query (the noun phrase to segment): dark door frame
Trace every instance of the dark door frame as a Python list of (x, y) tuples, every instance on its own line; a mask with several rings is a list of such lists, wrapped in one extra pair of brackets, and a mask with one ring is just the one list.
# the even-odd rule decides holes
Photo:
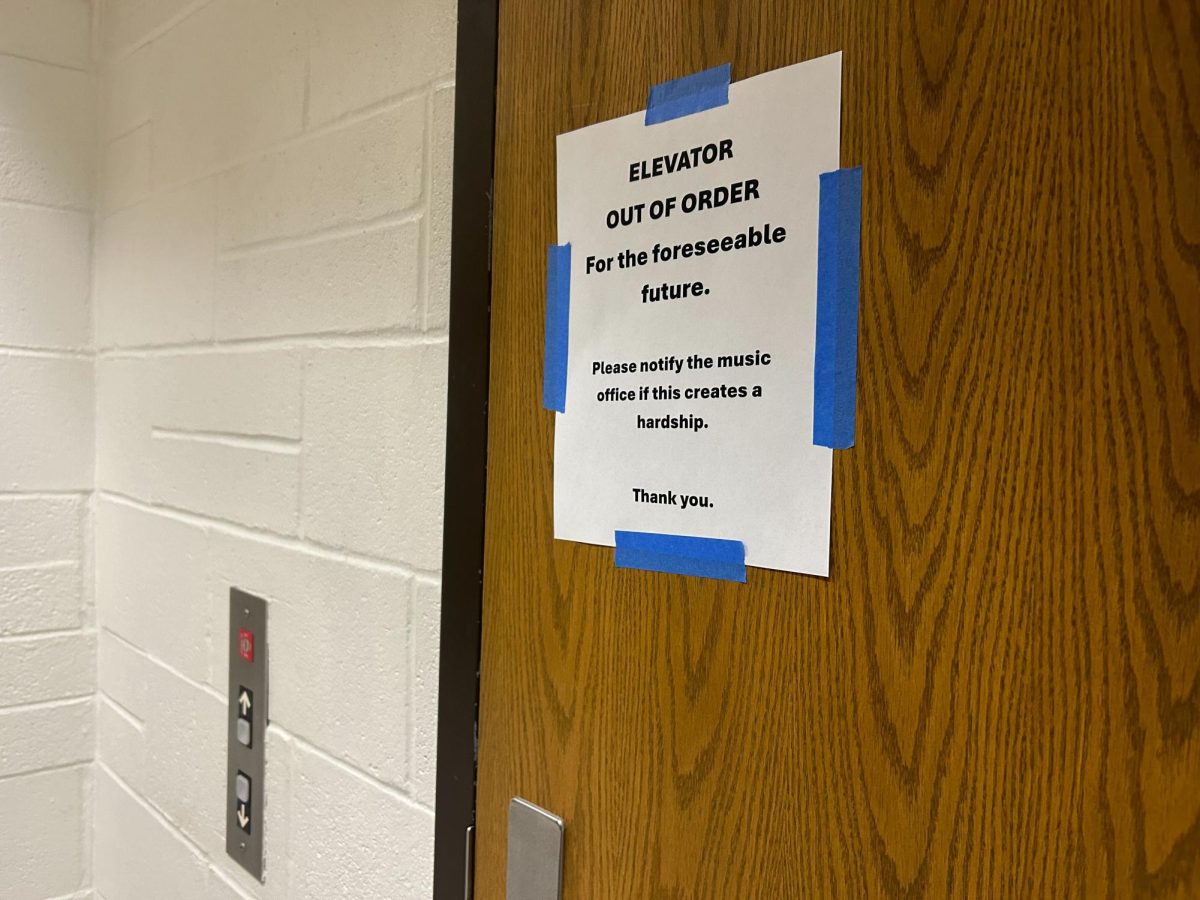
[(469, 896), (470, 866), (468, 844), (475, 819), (477, 724), (486, 486), (491, 274), (491, 202), (495, 133), (498, 0), (458, 0), (452, 213), (448, 393), (440, 641), (434, 864), (434, 897), (438, 900), (461, 900)]

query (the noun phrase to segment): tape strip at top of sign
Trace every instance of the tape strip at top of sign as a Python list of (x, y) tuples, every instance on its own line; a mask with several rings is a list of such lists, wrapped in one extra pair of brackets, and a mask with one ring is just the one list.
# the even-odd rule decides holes
[(727, 63), (709, 69), (653, 86), (650, 90), (645, 115), (645, 125), (650, 126), (716, 107), (728, 104), (731, 75), (731, 64)]
[[(830, 448), (853, 446), (854, 440), (855, 400), (857, 371), (857, 322), (858, 316), (860, 201), (860, 169), (824, 171), (817, 169), (820, 179), (820, 214), (816, 229), (816, 325), (814, 341), (812, 396), (813, 427), (810, 446)], [(617, 566), (745, 582), (746, 557), (754, 553), (756, 546), (729, 539), (740, 536), (741, 527), (730, 527), (734, 520), (726, 519), (724, 527), (712, 528), (716, 533), (727, 532), (721, 537), (702, 537), (683, 533), (687, 528), (660, 527), (661, 518), (649, 517), (644, 531), (628, 528), (629, 518), (641, 520), (642, 515), (620, 517), (617, 526), (602, 539), (597, 535), (569, 533), (581, 530), (576, 516), (569, 525), (560, 528), (559, 487), (558, 483), (560, 456), (564, 451), (556, 437), (555, 537), (616, 546)], [(571, 302), (571, 248), (569, 242), (548, 248), (545, 362), (542, 405), (560, 413), (566, 413), (568, 345)], [(725, 64), (655, 85), (649, 91), (643, 126), (653, 126), (730, 104), (731, 64)], [(806, 563), (795, 563), (751, 560), (748, 564), (823, 575), (827, 574), (829, 489), (827, 481), (824, 491), (824, 531), (825, 561), (808, 568)], [(634, 501), (660, 503), (671, 504), (675, 491), (660, 493), (640, 487), (633, 490)], [(561, 230), (563, 221), (564, 171), (560, 158), (559, 186), (560, 196), (559, 218)], [(732, 141), (723, 140), (713, 146), (732, 157)], [(612, 510), (607, 506), (596, 514), (594, 525), (598, 528)], [(593, 275), (591, 256), (586, 274), (582, 269), (585, 254), (581, 253), (576, 265), (581, 266), (579, 275)], [(829, 96), (840, 104), (840, 92), (831, 84)], [(621, 399), (625, 393), (633, 394), (619, 387), (607, 389)], [(679, 468), (685, 481), (688, 474), (686, 462), (681, 459)], [(837, 156), (836, 145), (829, 151), (822, 151), (827, 159)], [(630, 167), (629, 182), (642, 181)], [(771, 229), (768, 223), (762, 230), (767, 235), (784, 229)], [(700, 506), (717, 505), (704, 495)], [(576, 225), (567, 231), (578, 230), (583, 221), (575, 216)], [(678, 500), (698, 498), (680, 492)], [(595, 289), (586, 292), (595, 305)], [(759, 182), (751, 180), (742, 184), (752, 184), (757, 192)], [(755, 528), (753, 520), (747, 520), (748, 532)], [(788, 447), (809, 442), (801, 438)], [(632, 372), (633, 368), (618, 368), (617, 372)], [(813, 498), (815, 503), (822, 492), (819, 488)], [(600, 434), (590, 435), (594, 442), (600, 440)], [(800, 207), (788, 207), (807, 209), (806, 199)], [(837, 125), (835, 106), (833, 125)], [(703, 288), (698, 280), (693, 287)], [(588, 408), (585, 417), (594, 415)], [(608, 229), (616, 228), (610, 220)], [(757, 199), (756, 192), (748, 199)]]

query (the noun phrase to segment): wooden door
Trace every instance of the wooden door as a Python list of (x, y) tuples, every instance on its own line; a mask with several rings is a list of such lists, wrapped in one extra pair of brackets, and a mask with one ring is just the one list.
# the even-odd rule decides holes
[[(1200, 26), (1189, 0), (878, 2), (747, 0), (502, 0), (500, 8), (489, 452), (477, 814), (476, 898), (504, 896), (507, 802), (519, 794), (566, 819), (565, 898), (775, 898), (849, 896), (1200, 896)], [(830, 579), (751, 569), (746, 586), (613, 568), (613, 550), (552, 540), (552, 415), (540, 406), (546, 244), (555, 242), (555, 134), (644, 108), (648, 85), (730, 61), (736, 79), (841, 49), (844, 53), (842, 163), (863, 166), (862, 273), (857, 446), (835, 454)]]

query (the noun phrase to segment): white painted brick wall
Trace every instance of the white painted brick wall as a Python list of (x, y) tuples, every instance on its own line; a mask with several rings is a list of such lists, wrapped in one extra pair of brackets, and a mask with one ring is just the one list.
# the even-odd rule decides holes
[(83, 583), (82, 566), (79, 561), (59, 561), (53, 563), (26, 566), (0, 570), (0, 636), (46, 631), (68, 630), (78, 628), (83, 622)]
[[(88, 308), (90, 287), (90, 216), (83, 212), (25, 206), (0, 206), (0, 344), (15, 347), (39, 348), (86, 349), (91, 343)], [(54, 248), (54, 265), (47, 265), (47, 248)]]
[[(93, 848), (96, 892), (106, 900), (148, 900), (152, 898), (170, 898), (174, 900), (208, 900), (213, 874), (202, 854), (178, 832), (166, 818), (101, 762), (97, 768), (94, 791), (94, 814), (97, 824)], [(119, 824), (119, 827), (102, 827), (103, 823)]]
[[(142, 705), (128, 701), (126, 692), (116, 693), (109, 687), (127, 677), (141, 684), (142, 676), (133, 679), (123, 661), (111, 658), (119, 654), (112, 648), (131, 645), (196, 681), (208, 681), (210, 661), (208, 586), (205, 574), (209, 545), (205, 531), (177, 520), (147, 514), (125, 504), (102, 498), (97, 505), (95, 522), (97, 622), (106, 634), (121, 636), (100, 641), (100, 683), (104, 692), (137, 716)], [(144, 565), (144, 560), (171, 560), (171, 565)]]
[(127, 208), (149, 197), (151, 192), (150, 163), (152, 150), (151, 143), (151, 130), (148, 124), (136, 128), (110, 141), (103, 151), (99, 182), (104, 188), (98, 199), (100, 210), (105, 214)]
[[(60, 563), (78, 563), (85, 531), (86, 503), (81, 497), (67, 495), (19, 494), (0, 494), (0, 570), (11, 571), (54, 566)], [(7, 452), (3, 458), (7, 462)]]
[(93, 176), (95, 102), (93, 79), (87, 72), (64, 68), (40, 61), (0, 55), (0, 197), (10, 200), (86, 210), (90, 208)]
[(444, 427), (443, 415), (429, 415), (430, 409), (439, 411), (446, 391), (446, 343), (313, 351), (306, 372), (303, 526), (307, 535), (328, 545), (407, 563), (426, 571), (440, 566)]
[[(84, 623), (84, 539), (87, 506), (82, 496), (15, 495), (0, 495), (0, 638), (23, 635), (79, 629)], [(0, 660), (6, 652), (0, 648)]]
[(93, 421), (92, 364), (91, 359), (0, 354), (0, 385), (5, 386), (0, 396), (0, 422), (4, 423), (4, 461), (0, 476), (0, 491), (85, 491), (91, 486), (93, 463)]
[(0, 21), (4, 26), (0, 31), (0, 54), (50, 63), (59, 66), (84, 70), (90, 67), (90, 23), (92, 11), (90, 0), (0, 0)]
[[(87, 0), (0, 0), (0, 422), (0, 720), (0, 895), (28, 900), (100, 898), (393, 898), (429, 896), (432, 859), (453, 88), (454, 0), (105, 0), (96, 17), (97, 64), (90, 60), (92, 9)], [(259, 593), (271, 602), (272, 720), (266, 736), (266, 885), (250, 880), (223, 855), (227, 595), (231, 584)]]
[(110, 492), (167, 507), (283, 533), (294, 533), (297, 525), (301, 459), (300, 422), (301, 390), (301, 352), (271, 349), (257, 352), (137, 356), (102, 356), (97, 365), (97, 475), (101, 486)]
[[(411, 695), (411, 718), (418, 723), (432, 723), (436, 721), (440, 638), (440, 584), (435, 580), (419, 579), (414, 582), (414, 604), (412, 614), (413, 646), (414, 650)], [(436, 729), (417, 727), (412, 730), (411, 737), (410, 777), (413, 797), (428, 806), (433, 807), (435, 796), (436, 755)]]
[(35, 635), (12, 638), (5, 642), (4, 651), (0, 656), (0, 708), (73, 697), (90, 697), (94, 689), (95, 671), (94, 634), (74, 631), (65, 634)]
[(154, 147), (151, 175), (156, 186), (174, 184), (226, 166), (231, 160), (300, 133), (304, 114), (308, 0), (209, 0), (157, 38), (151, 45), (151, 95)]
[[(153, 81), (151, 72), (153, 43), (145, 43), (123, 56), (109, 56), (103, 60), (100, 72), (99, 129), (102, 142), (115, 139), (150, 121), (152, 114)], [(102, 22), (112, 21), (114, 7), (119, 9), (122, 4), (121, 0), (111, 0), (104, 5)]]
[[(420, 280), (422, 261), (419, 219), (354, 232), (341, 237), (328, 237), (239, 254), (226, 254), (217, 265), (215, 327), (217, 339), (229, 339), (326, 333), (347, 333), (394, 328), (419, 329), (421, 324)], [(326, 302), (332, 296), (340, 299), (337, 303)]]
[(0, 881), (5, 897), (14, 900), (38, 900), (68, 896), (87, 886), (89, 868), (83, 845), (78, 836), (78, 823), (85, 821), (91, 780), (85, 767), (75, 766), (0, 781)]
[(454, 85), (448, 85), (434, 92), (432, 104), (432, 117), (430, 141), (431, 187), (427, 220), (429, 239), (428, 267), (426, 271), (427, 287), (426, 327), (432, 330), (447, 329), (449, 324), (450, 227), (451, 223), (454, 108)]
[(63, 767), (90, 761), (93, 755), (93, 703), (90, 697), (85, 699), (56, 701), (0, 709), (0, 778), (15, 777), (40, 770)]
[(144, 44), (198, 5), (197, 0), (103, 0), (99, 24), (102, 62), (126, 55), (130, 50)]
[(362, 778), (355, 770), (297, 743), (291, 759), (291, 817), (289, 839), (292, 858), (302, 853), (312, 856), (311, 863), (292, 867), (289, 880), (290, 897), (359, 900), (366, 898), (430, 897), (432, 883), (431, 865), (433, 842), (429, 812), (402, 793)]
[[(145, 897), (376, 900), (430, 896), (432, 854), (442, 499), (455, 3), (451, 0), (105, 0), (100, 12), (99, 161), (93, 291), (96, 311), (95, 588), (99, 696), (95, 705), (94, 881), (102, 900)], [(266, 736), (265, 886), (247, 877), (223, 853), (228, 591), (234, 585), (264, 596), (270, 603), (271, 723)]]
[(210, 339), (212, 331), (212, 299), (215, 256), (212, 238), (215, 227), (214, 184), (202, 180), (177, 190), (156, 192), (148, 201), (97, 221), (94, 268), (95, 336), (98, 348), (156, 343), (178, 343)]
[(95, 632), (92, 626), (89, 512), (94, 468), (93, 366), (90, 312), (91, 226), (95, 149), (96, 85), (90, 70), (91, 4), (86, 0), (0, 0), (0, 898), (22, 900), (91, 896), (90, 831), (91, 770), (95, 747)]
[(230, 169), (219, 178), (219, 246), (224, 249), (286, 237), (317, 234), (338, 226), (360, 225), (413, 209), (422, 197), (424, 144), (429, 97), (414, 97), (371, 116), (319, 132)]
[(447, 81), (453, 74), (455, 31), (454, 6), (441, 0), (358, 0), (348, 3), (343, 0), (314, 0), (310, 62), (310, 122), (322, 123), (409, 91), (423, 91), (429, 85)]

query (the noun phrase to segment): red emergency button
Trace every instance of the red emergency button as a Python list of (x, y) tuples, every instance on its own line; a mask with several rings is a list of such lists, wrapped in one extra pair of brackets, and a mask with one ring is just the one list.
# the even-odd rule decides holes
[(241, 628), (239, 632), (238, 644), (239, 654), (242, 659), (248, 662), (254, 662), (254, 636), (253, 632), (247, 629)]

